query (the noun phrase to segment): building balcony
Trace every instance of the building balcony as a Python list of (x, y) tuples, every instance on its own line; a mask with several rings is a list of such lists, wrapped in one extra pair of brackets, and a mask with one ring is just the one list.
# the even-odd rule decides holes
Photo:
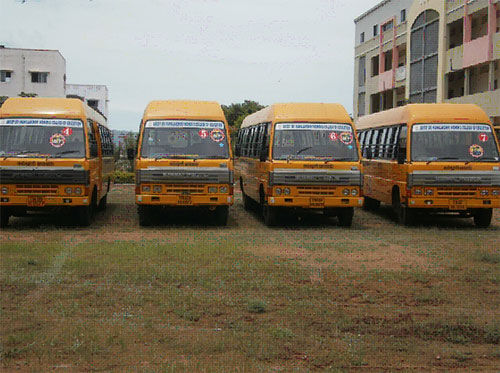
[(463, 68), (468, 67), (476, 65), (487, 62), (491, 59), (490, 44), (490, 37), (487, 35), (476, 39), (469, 42), (464, 43), (463, 48)]
[(379, 92), (381, 92), (395, 88), (394, 87), (394, 70), (390, 70), (379, 74)]
[(485, 111), (487, 115), (491, 117), (495, 117), (500, 116), (500, 107), (498, 104), (500, 101), (500, 89), (493, 91), (488, 91), (480, 93), (459, 97), (458, 97), (444, 101), (447, 103), (473, 104), (478, 105)]
[(463, 45), (459, 46), (448, 50), (446, 54), (446, 71), (447, 73), (463, 69), (463, 61), (464, 49)]

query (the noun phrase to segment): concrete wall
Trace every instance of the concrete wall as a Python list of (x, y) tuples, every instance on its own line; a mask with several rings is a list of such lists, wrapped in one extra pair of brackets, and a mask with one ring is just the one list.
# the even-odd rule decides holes
[[(0, 70), (8, 70), (12, 71), (12, 76), (10, 82), (0, 82), (0, 96), (18, 96), (21, 92), (30, 93), (34, 93), (41, 97), (65, 97), (66, 61), (59, 51), (0, 48)], [(31, 72), (48, 72), (47, 83), (32, 83), (31, 78)]]
[[(373, 33), (373, 25), (379, 25), (379, 33), (381, 32), (380, 28), (380, 24), (390, 19), (395, 16), (396, 18), (396, 24), (401, 24), (401, 10), (406, 9), (406, 13), (408, 18), (408, 11), (413, 1), (414, 0), (386, 0), (378, 4), (373, 11), (368, 13), (363, 18), (355, 20), (356, 28), (356, 33), (355, 44), (356, 46), (360, 44), (360, 35), (363, 31), (365, 34), (365, 43), (374, 38)], [(378, 35), (377, 37), (377, 45), (378, 43)]]
[(66, 84), (66, 95), (76, 95), (84, 98), (86, 103), (90, 100), (98, 100), (98, 105), (97, 107), (104, 116), (108, 117), (108, 91), (107, 86), (103, 85), (95, 85), (73, 84)]

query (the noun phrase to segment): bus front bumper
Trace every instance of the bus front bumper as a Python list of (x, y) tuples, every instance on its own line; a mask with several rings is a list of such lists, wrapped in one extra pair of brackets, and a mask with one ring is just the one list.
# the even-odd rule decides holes
[(62, 196), (28, 195), (2, 195), (0, 199), (0, 206), (18, 206), (30, 208), (52, 207), (65, 206), (86, 206), (90, 204), (90, 198), (87, 196)]
[(434, 198), (430, 197), (413, 198), (409, 198), (407, 206), (410, 208), (429, 209), (447, 209), (451, 211), (464, 211), (470, 209), (493, 208), (500, 208), (500, 198), (496, 197), (486, 198), (458, 198), (454, 199), (446, 198)]
[(364, 197), (327, 197), (303, 196), (299, 197), (293, 196), (281, 196), (279, 197), (268, 197), (267, 200), (269, 206), (285, 207), (312, 209), (335, 208), (350, 207), (360, 207), (363, 205)]
[(194, 207), (201, 206), (229, 206), (234, 204), (234, 197), (228, 194), (224, 195), (163, 195), (159, 194), (155, 195), (138, 194), (136, 197), (136, 204), (143, 205), (155, 205), (178, 206)]

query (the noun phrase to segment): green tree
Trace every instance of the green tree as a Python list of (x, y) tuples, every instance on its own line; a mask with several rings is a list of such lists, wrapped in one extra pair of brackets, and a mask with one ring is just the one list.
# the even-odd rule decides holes
[(22, 97), (36, 97), (39, 96), (35, 93), (28, 93), (22, 92), (17, 96)]
[(5, 101), (10, 97), (6, 96), (0, 96), (0, 107), (2, 106)]
[(241, 124), (245, 117), (264, 108), (264, 106), (255, 101), (246, 100), (242, 103), (233, 103), (229, 105), (221, 105), (229, 125), (234, 131), (238, 130), (240, 128)]

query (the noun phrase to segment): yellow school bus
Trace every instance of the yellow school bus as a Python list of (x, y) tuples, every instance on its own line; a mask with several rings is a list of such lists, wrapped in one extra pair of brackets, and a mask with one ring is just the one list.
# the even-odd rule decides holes
[(492, 209), (500, 207), (500, 162), (498, 144), (488, 117), (478, 106), (461, 104), (412, 104), (405, 106), (362, 117), (356, 122), (364, 160), (364, 184), (365, 208), (370, 209), (377, 208), (381, 202), (392, 205), (401, 224), (410, 225), (417, 213), (429, 213), (452, 212), (463, 217), (473, 217), (477, 227), (489, 227), (492, 216)]
[(355, 207), (361, 207), (363, 200), (361, 193), (362, 172), (359, 152), (355, 130), (350, 117), (341, 105), (321, 103), (286, 103), (272, 105), (245, 118), (240, 129), (235, 150), (236, 160), (236, 172), (242, 192), (244, 207), (249, 208), (252, 200), (261, 205), (265, 224), (271, 226), (277, 224), (281, 213), (291, 209), (300, 210), (310, 209), (322, 211), (329, 216), (338, 216), (340, 226), (351, 226)]
[(72, 209), (79, 224), (86, 226), (90, 224), (93, 213), (98, 209), (105, 209), (114, 165), (112, 134), (106, 125), (106, 119), (78, 99), (54, 98), (8, 98), (0, 109), (0, 185), (1, 193), (0, 206), (2, 227), (8, 226), (10, 216), (23, 216), (34, 210), (55, 211), (62, 209)]
[(172, 101), (151, 101), (146, 108), (141, 122), (135, 166), (136, 172), (136, 202), (138, 206), (139, 221), (142, 226), (151, 224), (154, 209), (159, 207), (204, 208), (212, 211), (214, 224), (221, 225), (227, 224), (229, 206), (233, 204), (234, 184), (234, 174), (228, 124), (221, 107), (217, 102), (195, 101)]

